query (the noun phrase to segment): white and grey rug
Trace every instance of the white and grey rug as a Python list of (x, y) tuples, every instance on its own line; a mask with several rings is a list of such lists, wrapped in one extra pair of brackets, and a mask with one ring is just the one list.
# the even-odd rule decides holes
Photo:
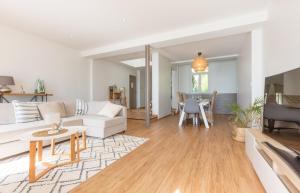
[[(8, 160), (2, 161), (0, 163), (0, 192), (3, 193), (42, 193), (56, 193), (67, 192), (97, 173), (115, 161), (119, 159), (144, 143), (148, 139), (124, 135), (116, 135), (105, 139), (91, 138), (87, 138), (87, 149), (80, 153), (81, 160), (79, 163), (56, 168), (51, 171), (34, 183), (28, 183), (28, 169), (29, 163), (28, 154), (17, 156)], [(50, 147), (43, 149), (43, 158), (47, 158), (47, 162), (55, 163), (68, 160), (68, 156), (63, 156), (65, 155), (50, 157)], [(56, 145), (56, 152), (62, 153), (69, 152), (69, 143), (67, 142)], [(38, 172), (44, 167), (38, 164), (37, 170)]]

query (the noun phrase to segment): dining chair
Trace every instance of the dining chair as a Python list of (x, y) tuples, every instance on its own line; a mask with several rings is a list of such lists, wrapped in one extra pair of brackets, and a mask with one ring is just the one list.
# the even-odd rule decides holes
[(183, 97), (183, 93), (179, 92), (177, 92), (177, 96), (178, 106), (177, 112), (181, 113), (183, 109), (183, 101), (184, 103)]
[(212, 126), (214, 123), (214, 117), (215, 103), (217, 92), (218, 91), (213, 91), (212, 95), (211, 95), (209, 103), (207, 107), (203, 109), (205, 109), (205, 113), (208, 121)]
[(183, 110), (184, 116), (187, 116), (185, 117), (189, 118), (189, 115), (193, 115), (193, 125), (198, 125), (198, 120), (200, 112), (201, 114), (200, 108), (198, 102), (194, 99), (190, 98), (191, 99), (187, 99), (185, 102)]
[(189, 99), (189, 95), (186, 93), (182, 93), (183, 102), (187, 101)]

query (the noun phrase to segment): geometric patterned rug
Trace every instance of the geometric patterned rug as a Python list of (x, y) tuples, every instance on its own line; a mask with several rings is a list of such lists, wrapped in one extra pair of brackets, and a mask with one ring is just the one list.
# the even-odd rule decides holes
[[(28, 169), (29, 163), (28, 154), (23, 154), (0, 162), (0, 192), (3, 193), (50, 193), (61, 193), (68, 192), (76, 186), (85, 181), (89, 178), (102, 170), (106, 167), (143, 144), (148, 139), (125, 135), (115, 135), (104, 139), (87, 137), (87, 149), (80, 152), (81, 161), (78, 163), (55, 168), (51, 170), (44, 176), (34, 183), (28, 183)], [(61, 155), (59, 156), (50, 156), (50, 147), (48, 147), (43, 149), (43, 157), (46, 162), (56, 163), (68, 160), (68, 156)], [(56, 145), (56, 152), (60, 153), (69, 152), (69, 142), (65, 142)], [(44, 168), (42, 165), (37, 165), (37, 172)]]

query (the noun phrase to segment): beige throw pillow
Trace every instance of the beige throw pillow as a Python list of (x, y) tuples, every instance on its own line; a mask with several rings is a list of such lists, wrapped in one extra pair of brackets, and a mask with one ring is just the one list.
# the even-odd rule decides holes
[(122, 110), (122, 106), (118, 105), (108, 102), (109, 103), (106, 103), (104, 107), (100, 110), (101, 111), (96, 114), (104, 116), (111, 118), (113, 118), (117, 115), (118, 115), (121, 110)]
[(42, 117), (44, 118), (46, 114), (55, 113), (59, 113), (61, 118), (66, 116), (66, 112), (65, 108), (64, 103), (58, 102), (47, 102), (45, 103), (40, 104), (39, 103), (38, 108)]

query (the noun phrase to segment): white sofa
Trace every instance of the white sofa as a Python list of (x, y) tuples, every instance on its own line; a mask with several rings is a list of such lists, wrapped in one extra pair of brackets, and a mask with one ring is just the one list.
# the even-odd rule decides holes
[[(97, 101), (88, 102), (88, 111), (86, 115), (78, 116), (75, 115), (75, 101), (70, 102), (63, 102), (67, 116), (62, 118), (63, 126), (85, 126), (88, 136), (103, 138), (119, 133), (127, 129), (127, 111), (126, 107), (123, 107), (119, 114), (115, 118), (110, 118), (98, 115), (97, 114), (104, 106), (108, 101), (101, 102)], [(31, 132), (35, 130), (40, 129), (46, 128), (49, 126), (43, 120), (39, 121), (24, 123), (15, 123), (15, 117), (13, 108), (12, 104), (8, 103), (0, 103), (0, 159), (24, 152), (28, 151), (29, 145), (27, 141), (20, 140), (20, 136), (27, 132)], [(50, 142), (43, 144), (48, 146)]]

